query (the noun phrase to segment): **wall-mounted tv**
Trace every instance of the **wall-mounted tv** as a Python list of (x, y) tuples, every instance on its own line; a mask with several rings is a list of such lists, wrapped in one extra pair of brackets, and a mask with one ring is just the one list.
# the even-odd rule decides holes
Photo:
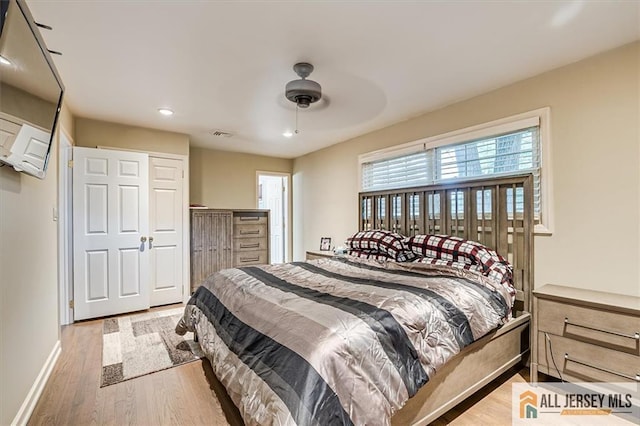
[(0, 161), (13, 166), (16, 170), (27, 173), (42, 179), (45, 175), (54, 135), (61, 108), (64, 86), (38, 28), (24, 0), (0, 0)]

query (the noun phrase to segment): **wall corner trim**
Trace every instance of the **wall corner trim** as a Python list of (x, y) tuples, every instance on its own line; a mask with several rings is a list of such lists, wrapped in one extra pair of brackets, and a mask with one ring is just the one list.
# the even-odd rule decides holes
[(59, 340), (55, 343), (53, 348), (41, 370), (28, 393), (23, 403), (11, 424), (13, 426), (19, 426), (26, 425), (40, 397), (58, 359), (61, 352), (61, 341)]

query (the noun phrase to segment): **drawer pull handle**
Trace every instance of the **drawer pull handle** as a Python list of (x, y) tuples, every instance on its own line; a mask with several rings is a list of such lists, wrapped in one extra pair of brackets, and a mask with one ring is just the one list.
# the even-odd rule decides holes
[(570, 358), (570, 355), (567, 353), (565, 353), (564, 357), (566, 361), (570, 361), (584, 366), (598, 370), (611, 374), (631, 380), (638, 382), (640, 382), (640, 372), (634, 376), (612, 370), (602, 367), (591, 364), (583, 361), (577, 360), (574, 358)]
[(240, 234), (241, 235), (255, 235), (260, 233), (260, 230), (242, 231), (241, 229)]
[(613, 331), (595, 328), (588, 326), (570, 322), (569, 318), (565, 317), (564, 323), (567, 325), (583, 328), (595, 331), (618, 336), (622, 337), (636, 340), (640, 340), (640, 332), (636, 332), (632, 335)]
[(257, 248), (261, 245), (259, 243), (256, 243), (252, 244), (240, 244), (240, 248)]
[(259, 257), (253, 257), (251, 258), (241, 258), (240, 261), (243, 262), (255, 262), (259, 261)]
[(238, 218), (240, 219), (238, 220), (243, 221), (257, 221), (261, 218), (257, 217), (246, 217), (242, 216)]

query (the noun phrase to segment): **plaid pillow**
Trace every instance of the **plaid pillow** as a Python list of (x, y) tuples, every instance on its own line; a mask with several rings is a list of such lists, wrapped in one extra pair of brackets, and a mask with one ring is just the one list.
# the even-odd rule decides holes
[(404, 238), (399, 234), (384, 230), (371, 230), (369, 231), (359, 231), (346, 240), (346, 244), (349, 249), (386, 254), (394, 260), (400, 262), (405, 262), (413, 260), (417, 257), (403, 242)]
[(513, 280), (512, 266), (501, 256), (493, 250), (477, 242), (462, 239), (458, 237), (439, 235), (416, 235), (406, 240), (406, 246), (414, 253), (418, 255), (430, 258), (439, 259), (449, 262), (474, 265), (479, 265), (483, 274), (500, 282), (512, 284)]
[(481, 265), (477, 265), (470, 263), (458, 262), (447, 260), (430, 257), (419, 257), (412, 262), (418, 263), (422, 263), (440, 266), (447, 266), (461, 269), (470, 270), (476, 271), (482, 273), (483, 271)]
[(355, 257), (368, 259), (379, 260), (395, 260), (387, 254), (373, 251), (353, 250), (349, 250), (348, 254)]

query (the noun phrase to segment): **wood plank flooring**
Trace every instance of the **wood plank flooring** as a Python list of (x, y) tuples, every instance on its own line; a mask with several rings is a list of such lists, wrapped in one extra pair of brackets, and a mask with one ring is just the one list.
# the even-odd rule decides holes
[[(85, 321), (62, 328), (62, 352), (59, 359), (28, 424), (33, 425), (226, 425), (237, 426), (242, 424), (238, 411), (215, 376), (208, 361), (197, 361), (126, 381), (100, 389), (102, 337), (102, 320)], [(482, 390), (437, 420), (433, 425), (511, 425), (511, 384), (528, 380), (528, 368), (509, 370)]]

